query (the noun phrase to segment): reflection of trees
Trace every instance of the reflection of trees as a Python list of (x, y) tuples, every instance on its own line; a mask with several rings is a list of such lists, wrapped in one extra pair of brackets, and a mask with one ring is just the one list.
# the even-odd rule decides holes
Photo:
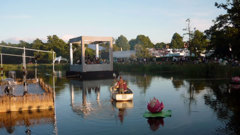
[(186, 81), (188, 85), (183, 85), (187, 87), (187, 95), (183, 95), (184, 99), (184, 102), (187, 103), (188, 103), (189, 114), (190, 112), (191, 114), (191, 106), (194, 102), (195, 104), (197, 103), (196, 98), (196, 97), (201, 91), (205, 89), (206, 85), (207, 85), (205, 81), (193, 80), (186, 80)]
[(239, 107), (240, 100), (239, 95), (240, 97), (240, 91), (231, 91), (229, 94), (227, 86), (225, 89), (227, 90), (223, 90), (219, 88), (219, 84), (213, 83), (212, 83), (210, 87), (212, 88), (212, 93), (209, 93), (205, 94), (204, 98), (205, 100), (205, 104), (210, 106), (216, 113), (219, 119), (225, 123), (225, 127), (221, 127), (216, 131), (221, 132), (223, 132), (227, 134), (240, 134), (240, 105)]
[(142, 76), (138, 75), (137, 77), (136, 75), (136, 83), (138, 87), (143, 88), (143, 91), (145, 94), (147, 89), (150, 85), (152, 80), (152, 76), (148, 75), (144, 75)]
[(135, 84), (140, 88), (142, 88), (144, 93), (146, 93), (147, 88), (150, 86), (152, 79), (153, 76), (152, 75), (148, 75), (144, 74), (145, 75), (139, 74), (121, 74), (121, 76), (122, 76), (124, 80), (129, 81), (134, 84)]
[(184, 86), (184, 83), (182, 79), (177, 79), (173, 78), (172, 81), (172, 85), (173, 83), (174, 88), (180, 88), (183, 84)]
[[(55, 84), (58, 86), (55, 87), (56, 95), (58, 95), (62, 89), (63, 91), (65, 87), (65, 84), (69, 82), (70, 81), (66, 78), (61, 78), (55, 77)], [(49, 85), (53, 86), (53, 79), (52, 75), (50, 76), (44, 76), (43, 78), (45, 83), (49, 84)]]
[[(196, 103), (196, 96), (202, 92), (206, 87), (208, 87), (213, 90), (207, 91), (208, 93), (204, 95), (205, 104), (209, 106), (215, 113), (216, 111), (217, 118), (224, 123), (225, 123), (225, 126), (217, 128), (217, 132), (223, 133), (226, 134), (240, 134), (240, 105), (239, 107), (240, 100), (239, 95), (240, 97), (240, 91), (238, 90), (233, 90), (229, 91), (229, 87), (228, 84), (223, 84), (223, 82), (227, 82), (225, 80), (221, 81), (215, 81), (197, 80), (184, 80), (186, 81), (186, 85), (182, 85), (187, 88), (187, 93), (188, 94), (184, 95), (185, 101), (187, 103), (188, 103), (189, 108), (189, 112), (191, 112), (191, 104)], [(173, 81), (173, 85), (175, 85), (174, 82)]]

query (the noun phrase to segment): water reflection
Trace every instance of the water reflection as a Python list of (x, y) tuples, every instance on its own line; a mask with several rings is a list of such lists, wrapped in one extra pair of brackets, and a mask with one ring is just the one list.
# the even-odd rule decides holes
[[(83, 81), (75, 80), (70, 80), (71, 104), (72, 110), (84, 118), (90, 114), (92, 110), (93, 111), (97, 109), (93, 107), (92, 108), (93, 101), (89, 101), (87, 100), (87, 96), (88, 94), (91, 95), (91, 92), (94, 91), (96, 95), (96, 99), (95, 101), (98, 105), (98, 107), (101, 107), (100, 98), (100, 86), (108, 86), (110, 87), (112, 85), (113, 81), (112, 79), (107, 79), (109, 80), (87, 80)], [(77, 90), (81, 91), (82, 97), (82, 102), (80, 103), (76, 103), (75, 100), (75, 91), (77, 91)]]
[[(60, 76), (58, 77), (46, 76), (39, 74), (37, 77), (44, 76), (44, 81), (52, 85), (56, 82), (57, 108), (58, 125), (56, 125), (55, 110), (49, 110), (43, 111), (7, 113), (0, 114), (0, 133), (7, 134), (9, 133), (24, 134), (28, 127), (34, 132), (38, 131), (48, 134), (52, 131), (46, 130), (41, 131), (44, 127), (59, 126), (59, 134), (79, 134), (80, 132), (84, 134), (160, 134), (160, 132), (164, 134), (240, 134), (240, 109), (239, 105), (240, 101), (240, 90), (233, 86), (228, 84), (228, 80), (220, 79), (188, 78), (182, 78), (178, 76), (169, 75), (161, 76), (144, 75), (122, 74), (123, 78), (128, 81), (129, 86), (134, 90), (134, 102), (116, 102), (111, 100), (109, 89), (114, 80), (96, 80), (89, 81), (69, 80)], [(148, 100), (155, 96), (162, 99), (166, 105), (166, 109), (170, 109), (174, 112), (173, 117), (166, 119), (160, 118), (148, 119), (142, 118), (142, 113), (146, 111), (146, 105)], [(130, 131), (128, 127), (132, 127)]]
[(134, 105), (133, 101), (126, 101), (122, 102), (112, 101), (113, 108), (114, 107), (118, 109), (118, 117), (121, 123), (123, 123), (124, 119), (124, 118), (127, 114), (127, 109), (131, 109), (135, 106)]
[(0, 129), (3, 128), (5, 128), (8, 133), (11, 134), (15, 131), (15, 127), (18, 126), (25, 126), (27, 130), (30, 126), (33, 126), (45, 124), (54, 124), (54, 110), (34, 110), (32, 111), (15, 112), (5, 113), (0, 113)]
[(240, 105), (239, 107), (240, 100), (239, 95), (240, 97), (240, 91), (239, 86), (235, 86), (225, 82), (227, 81), (228, 83), (228, 80), (224, 80), (224, 79), (217, 81), (213, 79), (198, 79), (186, 80), (182, 79), (180, 82), (178, 78), (178, 81), (172, 81), (173, 84), (175, 88), (186, 87), (187, 89), (187, 94), (185, 94), (184, 98), (185, 98), (184, 102), (189, 104), (188, 105), (189, 113), (190, 115), (192, 111), (191, 109), (191, 105), (192, 103), (197, 104), (197, 100), (196, 98), (202, 91), (206, 91), (203, 93), (205, 93), (203, 97), (206, 105), (210, 106), (211, 109), (217, 114), (217, 118), (225, 124), (221, 126), (216, 129), (217, 133), (226, 134), (240, 134), (240, 115), (239, 117), (240, 109)]
[(149, 125), (151, 130), (154, 131), (158, 130), (161, 125), (163, 128), (164, 124), (164, 118), (149, 118), (147, 121)]
[(152, 78), (153, 76), (145, 74), (141, 75), (143, 74), (124, 74), (122, 75), (123, 79), (124, 79), (134, 84), (135, 84), (140, 88), (141, 88), (143, 93), (147, 93), (146, 92), (148, 88), (151, 84)]
[(207, 105), (211, 107), (217, 115), (218, 119), (219, 119), (225, 123), (224, 127), (219, 127), (217, 130), (217, 132), (229, 134), (240, 134), (240, 114), (239, 116), (240, 110), (240, 105), (239, 107), (240, 100), (239, 95), (240, 97), (240, 91), (238, 90), (230, 90), (229, 92), (229, 84), (223, 83), (210, 83), (210, 87), (212, 88), (212, 92), (204, 95), (205, 103)]

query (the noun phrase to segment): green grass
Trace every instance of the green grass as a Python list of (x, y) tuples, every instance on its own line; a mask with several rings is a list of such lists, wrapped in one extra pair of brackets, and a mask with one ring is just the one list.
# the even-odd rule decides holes
[[(5, 71), (9, 71), (14, 70), (12, 71), (20, 70), (20, 72), (23, 68), (23, 65), (21, 64), (3, 64), (3, 70)], [(37, 69), (40, 70), (52, 70), (52, 64), (37, 64)], [(68, 66), (69, 68), (68, 64), (55, 64), (55, 70), (68, 70)], [(35, 64), (27, 64), (27, 70), (33, 70), (35, 68)]]

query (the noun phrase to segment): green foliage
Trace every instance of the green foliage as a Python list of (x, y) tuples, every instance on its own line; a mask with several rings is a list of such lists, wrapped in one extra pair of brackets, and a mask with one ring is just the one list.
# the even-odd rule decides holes
[(145, 48), (141, 45), (135, 45), (136, 57), (139, 58), (147, 58), (151, 57), (151, 55), (147, 48)]
[(143, 46), (145, 48), (153, 48), (154, 46), (154, 45), (151, 41), (149, 37), (144, 35), (138, 35), (136, 39), (137, 40), (137, 44), (139, 44)]
[(240, 58), (240, 31), (240, 4), (239, 0), (235, 0), (231, 1), (232, 0), (226, 0), (226, 3), (215, 3), (216, 8), (221, 8), (227, 11), (227, 13), (222, 15), (219, 15), (214, 22), (214, 24), (209, 30), (205, 31), (207, 34), (209, 39), (211, 40), (210, 45), (210, 49), (215, 49), (215, 54), (221, 56), (231, 56)]
[(113, 51), (120, 51), (120, 48), (115, 44), (113, 44)]
[[(3, 63), (6, 64), (14, 63), (17, 64), (21, 64), (22, 62), (22, 58), (20, 57), (7, 56), (3, 56)], [(2, 53), (11, 54), (22, 55), (23, 51), (21, 50), (9, 48), (4, 48), (6, 47), (2, 48), (1, 47), (1, 51)], [(23, 41), (19, 44), (14, 44), (2, 42), (1, 44), (3, 45), (12, 46), (19, 47), (21, 46), (22, 48), (24, 43), (25, 45), (29, 43)], [(30, 52), (26, 51), (26, 55), (30, 55), (28, 53)], [(27, 62), (31, 59), (27, 58)]]
[(194, 56), (199, 56), (201, 52), (204, 52), (202, 51), (206, 50), (208, 43), (206, 37), (203, 33), (198, 30), (197, 29), (194, 33), (194, 35), (190, 45), (192, 46), (189, 46), (189, 49), (195, 54), (197, 54)]
[(90, 48), (86, 48), (85, 51), (85, 55), (88, 56), (88, 55), (92, 57), (94, 56), (95, 58), (95, 50), (94, 50)]
[(174, 34), (171, 41), (170, 48), (174, 48), (179, 49), (184, 47), (183, 38), (184, 37), (181, 37), (178, 33), (174, 33)]
[(60, 56), (61, 53), (61, 56), (65, 57), (65, 58), (69, 56), (69, 48), (67, 44), (61, 39), (59, 38), (55, 35), (51, 36), (48, 36), (48, 38), (47, 36), (48, 40), (46, 44), (46, 49), (49, 50), (54, 50), (52, 51), (56, 52), (57, 56)]
[(135, 46), (138, 45), (142, 45), (143, 48), (154, 48), (154, 44), (153, 44), (148, 36), (142, 35), (138, 35), (136, 39), (133, 39), (129, 41), (130, 47), (131, 50), (135, 49)]
[(159, 43), (156, 43), (154, 47), (156, 48), (154, 49), (161, 49), (166, 48), (166, 44), (163, 42)]
[(122, 35), (120, 35), (116, 41), (116, 46), (118, 46), (120, 48), (122, 48), (122, 50), (125, 50), (123, 51), (128, 50), (130, 49), (130, 46), (126, 37)]
[(136, 48), (134, 48), (137, 43), (137, 40), (135, 39), (131, 39), (129, 42), (130, 46), (130, 50), (134, 50)]

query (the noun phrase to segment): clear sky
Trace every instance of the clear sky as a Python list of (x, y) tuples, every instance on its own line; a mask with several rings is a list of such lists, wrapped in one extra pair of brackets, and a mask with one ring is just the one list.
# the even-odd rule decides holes
[(55, 34), (67, 41), (69, 38), (83, 35), (90, 36), (111, 36), (115, 38), (122, 34), (130, 40), (140, 34), (143, 34), (149, 37), (154, 43), (161, 42), (170, 42), (173, 34), (177, 32), (182, 35), (184, 33), (182, 29), (186, 27), (185, 19), (190, 18), (192, 27), (197, 27), (195, 28), (203, 31), (208, 28), (213, 24), (212, 21), (214, 19), (220, 14), (224, 13), (224, 11), (216, 8), (214, 5), (215, 1), (225, 1), (223, 0), (0, 0), (0, 41), (15, 42), (19, 40), (23, 40), (29, 42), (37, 38), (39, 38), (45, 41), (47, 36)]

